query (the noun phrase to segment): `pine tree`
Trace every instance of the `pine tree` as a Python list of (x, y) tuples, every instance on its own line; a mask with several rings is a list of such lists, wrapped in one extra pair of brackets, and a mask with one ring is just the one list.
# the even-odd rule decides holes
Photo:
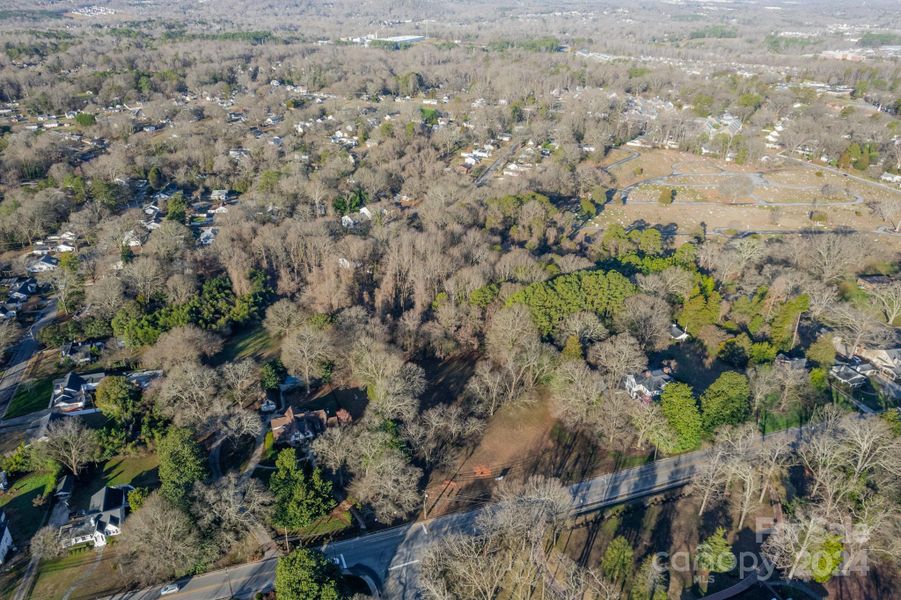
[(689, 386), (682, 383), (673, 383), (666, 386), (661, 396), (661, 408), (664, 416), (676, 434), (678, 439), (675, 451), (685, 451), (697, 447), (701, 442), (702, 424), (701, 415), (698, 409), (697, 402)]
[(699, 575), (699, 585), (702, 591), (706, 591), (709, 572), (722, 573), (730, 571), (736, 567), (736, 559), (725, 536), (725, 531), (724, 527), (718, 527), (714, 533), (698, 545), (696, 558)]
[(299, 529), (307, 526), (328, 512), (332, 505), (331, 494), (332, 487), (330, 482), (322, 478), (319, 469), (315, 469), (308, 479), (301, 468), (297, 464), (295, 449), (284, 449), (278, 455), (276, 461), (276, 471), (270, 479), (270, 487), (276, 499), (273, 523), (281, 529)]

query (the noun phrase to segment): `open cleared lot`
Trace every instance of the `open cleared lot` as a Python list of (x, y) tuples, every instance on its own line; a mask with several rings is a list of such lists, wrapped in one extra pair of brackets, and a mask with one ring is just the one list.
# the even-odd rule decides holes
[(498, 483), (497, 478), (522, 480), (536, 473), (558, 478), (567, 483), (578, 481), (599, 474), (643, 464), (651, 457), (639, 452), (622, 453), (601, 448), (596, 438), (588, 433), (570, 431), (560, 425), (550, 412), (549, 402), (544, 398), (532, 404), (502, 407), (491, 419), (480, 441), (475, 447), (465, 451), (455, 461), (451, 470), (433, 473), (428, 487), (430, 516), (454, 510), (462, 509), (489, 497)]

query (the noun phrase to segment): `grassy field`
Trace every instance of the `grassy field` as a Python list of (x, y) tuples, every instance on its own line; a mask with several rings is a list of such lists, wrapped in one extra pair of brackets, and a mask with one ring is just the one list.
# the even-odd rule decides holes
[(10, 521), (11, 532), (15, 543), (21, 546), (41, 527), (50, 504), (38, 506), (33, 505), (34, 500), (42, 495), (47, 487), (52, 488), (55, 484), (55, 476), (51, 474), (33, 473), (14, 481), (11, 486), (9, 491), (0, 496), (0, 507), (7, 515)]
[(53, 387), (52, 383), (55, 376), (49, 376), (41, 379), (23, 382), (19, 386), (6, 411), (5, 418), (10, 419), (48, 408)]
[(252, 327), (239, 331), (228, 339), (222, 350), (217, 356), (218, 361), (234, 361), (246, 358), (269, 359), (273, 358), (277, 355), (278, 349), (277, 340), (272, 339), (260, 323)]

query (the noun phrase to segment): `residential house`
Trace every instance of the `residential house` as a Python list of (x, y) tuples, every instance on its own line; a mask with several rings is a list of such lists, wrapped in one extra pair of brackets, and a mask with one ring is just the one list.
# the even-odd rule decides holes
[(43, 255), (36, 261), (26, 268), (29, 273), (40, 273), (52, 271), (56, 269), (59, 263), (58, 259), (55, 258), (48, 255)]
[(124, 246), (131, 248), (137, 248), (143, 245), (142, 237), (138, 233), (136, 230), (132, 229), (125, 233), (124, 237), (122, 242)]
[(168, 200), (173, 196), (180, 191), (178, 187), (175, 183), (169, 183), (163, 188), (157, 192), (153, 196), (153, 205), (156, 206), (162, 201)]
[(197, 242), (198, 245), (203, 246), (207, 246), (213, 243), (218, 233), (219, 229), (218, 227), (201, 227), (199, 236)]
[(837, 381), (850, 387), (855, 388), (862, 386), (867, 380), (867, 378), (849, 365), (841, 364), (837, 364), (830, 369), (830, 373)]
[(896, 347), (887, 349), (865, 348), (858, 349), (857, 356), (871, 362), (879, 374), (891, 381), (896, 381), (901, 380), (901, 348)]
[(8, 518), (4, 512), (0, 511), (0, 566), (6, 562), (6, 558), (10, 550), (14, 549), (11, 535), (8, 524)]
[(82, 516), (77, 517), (61, 528), (60, 535), (65, 546), (72, 546), (85, 543), (90, 543), (97, 547), (105, 546), (109, 537), (120, 534), (129, 507), (126, 494), (133, 488), (129, 486), (110, 487), (106, 486), (100, 490), (91, 497), (88, 511)]
[(649, 401), (659, 396), (667, 385), (673, 381), (668, 368), (647, 370), (639, 374), (631, 374), (626, 376), (624, 380), (624, 387), (633, 399), (640, 399), (645, 401)]
[(780, 352), (776, 357), (774, 362), (776, 365), (786, 367), (792, 370), (806, 370), (807, 366), (807, 359), (803, 357), (791, 358)]
[(100, 348), (100, 344), (96, 342), (68, 342), (61, 347), (60, 352), (62, 358), (71, 360), (78, 365), (89, 364), (95, 360), (97, 352)]
[(328, 420), (327, 415), (324, 410), (294, 412), (293, 408), (289, 407), (282, 416), (271, 419), (270, 423), (274, 443), (282, 445), (297, 446), (310, 441), (324, 431)]
[(20, 305), (28, 300), (31, 296), (35, 294), (37, 290), (37, 283), (34, 279), (30, 278), (17, 278), (9, 287), (8, 302), (13, 304)]
[(211, 201), (215, 203), (215, 202), (224, 203), (230, 199), (230, 195), (229, 190), (225, 189), (214, 189), (211, 193)]
[(883, 275), (865, 275), (857, 278), (857, 283), (860, 288), (871, 291), (881, 286), (891, 284), (894, 280), (890, 277)]
[(62, 413), (76, 413), (92, 406), (94, 392), (105, 375), (104, 373), (97, 373), (80, 375), (71, 370), (63, 379), (54, 380), (51, 401), (52, 410)]
[(162, 375), (162, 370), (146, 370), (142, 371), (133, 372), (127, 375), (126, 378), (129, 382), (137, 386), (142, 390), (148, 389), (152, 383)]

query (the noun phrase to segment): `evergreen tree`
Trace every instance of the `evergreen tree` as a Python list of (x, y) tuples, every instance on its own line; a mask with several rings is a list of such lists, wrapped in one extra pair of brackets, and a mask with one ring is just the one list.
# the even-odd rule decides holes
[(186, 507), (187, 493), (194, 482), (203, 479), (206, 473), (203, 454), (201, 448), (193, 439), (190, 431), (186, 429), (173, 427), (158, 443), (158, 453), (160, 461), (159, 474), (161, 483), (160, 494), (177, 506)]
[(702, 591), (706, 591), (708, 576), (710, 572), (721, 573), (730, 571), (736, 567), (736, 559), (725, 536), (725, 531), (724, 527), (718, 527), (714, 533), (698, 545), (696, 559), (699, 572), (699, 584)]
[(328, 513), (332, 505), (331, 491), (332, 487), (330, 482), (322, 478), (319, 469), (314, 469), (308, 480), (303, 471), (297, 464), (295, 449), (284, 449), (278, 455), (276, 461), (276, 471), (270, 479), (270, 487), (276, 500), (273, 523), (281, 529), (299, 529), (309, 525), (319, 518)]
[(705, 431), (712, 433), (719, 427), (723, 425), (736, 425), (745, 421), (750, 414), (750, 389), (747, 377), (740, 373), (733, 371), (728, 371), (723, 374), (707, 388), (701, 397), (701, 404), (703, 412), (703, 423)]
[(97, 388), (95, 396), (95, 404), (104, 415), (114, 420), (120, 425), (127, 425), (130, 430), (135, 418), (136, 404), (138, 397), (138, 388), (123, 376), (108, 376), (103, 378)]
[(601, 562), (601, 568), (605, 576), (613, 580), (622, 583), (631, 575), (633, 557), (634, 551), (627, 539), (621, 535), (613, 539), (605, 550)]
[(279, 600), (338, 600), (346, 596), (341, 591), (338, 568), (319, 551), (310, 549), (300, 548), (285, 556), (279, 558), (276, 566), (275, 589)]
[(702, 419), (694, 396), (690, 387), (683, 383), (671, 383), (665, 387), (661, 396), (661, 411), (678, 438), (674, 450), (678, 452), (692, 449), (700, 445), (702, 430)]

